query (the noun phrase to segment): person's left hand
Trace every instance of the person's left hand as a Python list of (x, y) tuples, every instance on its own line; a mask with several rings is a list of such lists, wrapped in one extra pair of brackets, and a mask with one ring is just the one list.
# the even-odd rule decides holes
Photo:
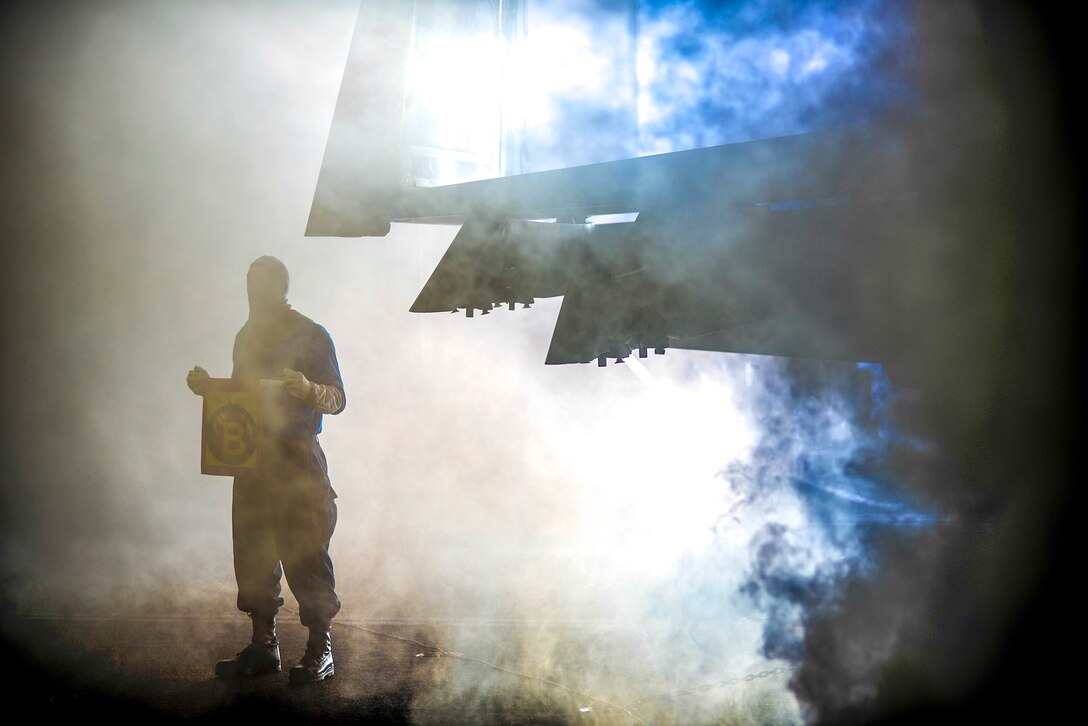
[(283, 382), (286, 389), (290, 394), (299, 399), (306, 400), (312, 392), (313, 388), (313, 384), (300, 372), (287, 368), (283, 368)]

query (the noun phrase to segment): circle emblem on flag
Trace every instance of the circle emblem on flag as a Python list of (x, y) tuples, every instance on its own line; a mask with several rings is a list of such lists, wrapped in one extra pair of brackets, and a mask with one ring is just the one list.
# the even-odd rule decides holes
[(256, 447), (256, 424), (252, 415), (242, 406), (235, 404), (226, 404), (215, 410), (210, 417), (211, 422), (208, 446), (217, 459), (227, 465), (239, 465), (244, 463), (254, 454)]

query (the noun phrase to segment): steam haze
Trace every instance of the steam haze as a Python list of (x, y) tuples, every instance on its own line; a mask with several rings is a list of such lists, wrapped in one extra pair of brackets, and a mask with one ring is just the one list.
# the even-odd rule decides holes
[[(882, 370), (683, 351), (607, 367), (542, 365), (561, 300), (540, 300), (532, 308), (477, 317), (406, 312), (458, 228), (396, 224), (385, 238), (303, 238), (355, 20), (357, 2), (279, 2), (27, 3), (2, 10), (4, 341), (2, 589), (5, 639), (30, 650), (16, 616), (163, 614), (237, 618), (231, 555), (231, 480), (199, 474), (199, 402), (183, 380), (193, 364), (228, 378), (234, 335), (246, 318), (245, 271), (253, 258), (274, 254), (288, 266), (292, 306), (328, 329), (336, 346), (348, 402), (343, 414), (325, 417), (321, 438), (340, 512), (332, 549), (344, 622), (429, 624), (439, 645), (630, 705), (651, 722), (794, 722), (861, 718), (931, 701), (952, 703), (988, 680), (1012, 677), (998, 666), (1004, 654), (1048, 655), (1023, 634), (1054, 635), (1023, 623), (1035, 592), (1056, 600), (1055, 579), (1040, 579), (1044, 558), (1058, 551), (1069, 423), (1055, 391), (1068, 383), (1068, 286), (1075, 256), (1065, 246), (1065, 180), (1046, 137), (1051, 115), (1022, 115), (1024, 107), (1057, 108), (1045, 84), (1031, 99), (992, 100), (1048, 71), (1037, 37), (1017, 30), (1014, 10), (982, 18), (965, 2), (924, 16), (934, 44), (921, 55), (922, 93), (950, 94), (965, 77), (1010, 141), (998, 171), (1046, 178), (1005, 216), (977, 223), (986, 232), (1010, 228), (1007, 255), (979, 272), (969, 251), (949, 242), (947, 279), (982, 280), (961, 301), (938, 281), (922, 281), (928, 308), (946, 306), (938, 340), (982, 324), (980, 352), (1004, 351), (1008, 357), (971, 375), (973, 362), (950, 360), (947, 379), (929, 370), (933, 405), (918, 391), (886, 388)], [(468, 719), (503, 720), (493, 703), (527, 697), (563, 709), (589, 702), (493, 670), (452, 662), (448, 681), (413, 705), (421, 722), (450, 710)], [(980, 40), (988, 35), (1030, 51), (1018, 77), (980, 80), (948, 59), (961, 28), (1003, 69), (1016, 66)], [(651, 701), (651, 696), (762, 673), (754, 684), (708, 689), (696, 699)], [(1041, 196), (1055, 215), (1035, 230), (1035, 255), (1025, 255), (1022, 230), (1043, 218)], [(655, 17), (670, 21), (701, 10), (689, 4)], [(529, 624), (528, 635), (512, 636), (495, 623)]]

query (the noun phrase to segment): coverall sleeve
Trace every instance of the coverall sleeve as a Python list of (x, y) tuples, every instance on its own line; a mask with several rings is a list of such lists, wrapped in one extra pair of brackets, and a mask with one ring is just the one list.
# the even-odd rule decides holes
[(338, 414), (346, 407), (346, 397), (333, 342), (327, 331), (319, 325), (319, 331), (311, 380), (314, 385), (309, 401), (314, 408), (324, 414)]

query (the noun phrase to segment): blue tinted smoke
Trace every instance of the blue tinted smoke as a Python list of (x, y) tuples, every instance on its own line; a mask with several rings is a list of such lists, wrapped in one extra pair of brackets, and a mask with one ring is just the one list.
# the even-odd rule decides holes
[(642, 154), (681, 150), (868, 122), (884, 114), (906, 111), (916, 99), (909, 80), (912, 65), (910, 21), (903, 4), (877, 0), (831, 3), (756, 0), (730, 3), (692, 2), (640, 2), (638, 26), (639, 147)]
[(765, 613), (763, 655), (799, 663), (803, 656), (806, 626), (835, 608), (846, 584), (853, 579), (877, 576), (881, 570), (878, 543), (887, 536), (909, 538), (948, 518), (916, 495), (902, 460), (927, 449), (909, 429), (909, 401), (889, 380), (882, 366), (871, 364), (814, 364), (793, 362), (765, 364), (750, 402), (754, 417), (759, 421), (762, 438), (751, 463), (730, 473), (764, 498), (785, 491), (796, 497), (804, 516), (787, 521), (772, 510), (766, 511), (767, 521), (750, 542), (749, 576), (740, 591)]

